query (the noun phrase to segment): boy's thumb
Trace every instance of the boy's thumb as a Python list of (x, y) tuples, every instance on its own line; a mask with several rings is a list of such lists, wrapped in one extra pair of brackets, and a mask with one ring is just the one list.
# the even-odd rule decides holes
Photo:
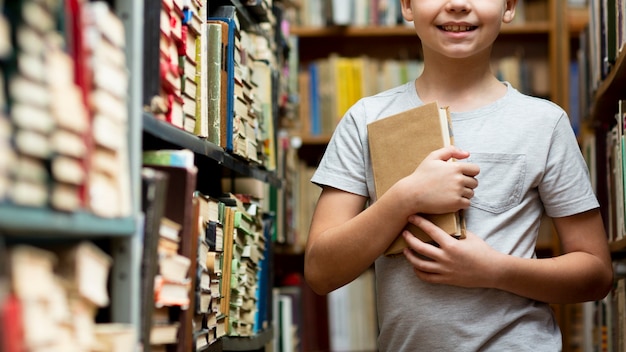
[(469, 157), (469, 152), (460, 149), (454, 146), (449, 146), (442, 148), (432, 152), (431, 156), (435, 159), (446, 161), (450, 159), (464, 159)]

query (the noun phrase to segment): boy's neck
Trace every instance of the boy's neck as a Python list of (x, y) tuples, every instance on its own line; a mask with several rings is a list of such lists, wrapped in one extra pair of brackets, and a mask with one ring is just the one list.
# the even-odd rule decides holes
[(489, 62), (485, 60), (478, 62), (468, 62), (472, 60), (457, 60), (453, 59), (445, 60), (429, 60), (425, 57), (424, 70), (421, 76), (416, 80), (415, 85), (418, 95), (423, 102), (438, 101), (440, 105), (449, 107), (450, 111), (457, 112), (470, 111), (492, 103), (506, 94), (506, 87), (492, 73)]

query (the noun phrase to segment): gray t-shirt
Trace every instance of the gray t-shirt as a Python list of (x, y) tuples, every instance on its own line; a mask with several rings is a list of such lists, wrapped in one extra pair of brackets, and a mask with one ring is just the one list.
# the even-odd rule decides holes
[[(543, 212), (552, 217), (564, 217), (599, 207), (589, 180), (588, 171), (566, 113), (556, 105), (546, 100), (523, 95), (505, 82), (508, 88), (506, 95), (493, 103), (473, 111), (451, 114), (455, 145), (471, 154), (468, 161), (479, 165), (478, 186), (466, 215), (467, 228), (500, 252), (527, 258), (534, 257), (538, 230)], [(424, 283), (415, 276), (410, 265), (403, 256), (389, 257), (381, 256), (375, 262), (377, 301), (380, 334), (378, 340), (380, 351), (498, 351), (561, 351), (561, 335), (549, 305), (496, 289), (466, 288)], [(367, 124), (371, 122), (423, 104), (417, 94), (413, 81), (357, 102), (340, 121), (312, 180), (316, 184), (329, 186), (376, 200), (368, 145)]]

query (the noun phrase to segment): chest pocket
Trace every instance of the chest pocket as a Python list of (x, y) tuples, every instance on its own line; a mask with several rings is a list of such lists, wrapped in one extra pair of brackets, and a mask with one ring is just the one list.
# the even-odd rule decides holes
[(493, 213), (501, 213), (510, 209), (519, 204), (522, 196), (523, 187), (526, 170), (526, 164), (525, 155), (519, 154), (479, 153), (473, 153), (467, 161), (476, 164), (480, 167), (480, 174), (476, 177), (478, 180), (478, 186), (475, 190), (475, 194), (471, 201), (471, 206), (483, 210)]

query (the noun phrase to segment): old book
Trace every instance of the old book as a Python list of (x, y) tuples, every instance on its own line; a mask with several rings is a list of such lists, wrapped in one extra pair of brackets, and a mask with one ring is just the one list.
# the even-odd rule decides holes
[(59, 274), (67, 280), (69, 287), (76, 293), (97, 306), (102, 307), (109, 304), (109, 297), (107, 287), (110, 267), (112, 266), (113, 262), (112, 258), (104, 251), (89, 241), (84, 241), (72, 247), (58, 252), (59, 263), (56, 270)]
[[(223, 223), (224, 227), (224, 250), (222, 258), (222, 280), (221, 293), (222, 299), (220, 309), (220, 313), (228, 314), (231, 294), (231, 285), (232, 277), (231, 277), (233, 266), (232, 267), (234, 240), (233, 236), (234, 234), (234, 219), (235, 208), (231, 205), (227, 205), (224, 209), (225, 214)], [(227, 328), (229, 325), (229, 316), (227, 314), (223, 322)]]
[[(173, 163), (166, 162), (161, 165), (155, 164), (150, 167), (168, 174), (169, 181), (167, 195), (167, 200), (165, 208), (165, 216), (181, 225), (179, 254), (188, 257), (191, 261), (189, 272), (195, 273), (195, 259), (197, 251), (197, 241), (194, 240), (194, 229), (197, 225), (197, 216), (195, 216), (193, 194), (196, 189), (197, 169), (193, 164), (193, 155), (190, 163), (184, 163), (180, 167), (164, 165)], [(180, 324), (178, 337), (179, 341), (178, 348), (181, 351), (187, 351), (191, 350), (193, 344), (190, 327), (193, 314), (192, 310), (182, 310), (179, 319)], [(186, 301), (186, 305), (193, 307), (193, 294), (187, 288), (186, 299), (180, 301)], [(189, 287), (195, 287), (195, 280), (193, 274), (189, 281)], [(182, 299), (182, 290), (177, 290), (181, 295)]]
[[(226, 21), (214, 19), (207, 20), (207, 30), (209, 38), (207, 45), (207, 60), (216, 60), (220, 67), (219, 75), (209, 74), (207, 81), (207, 103), (210, 108), (208, 110), (208, 140), (221, 147), (226, 149), (227, 139), (227, 121), (229, 117), (229, 95), (232, 90), (232, 85), (228, 86), (231, 79), (229, 74), (228, 63), (233, 58), (230, 54), (229, 40), (231, 40), (229, 29), (229, 25)], [(209, 61), (206, 72), (212, 72), (216, 67)], [(221, 40), (217, 43), (212, 42), (218, 35)]]
[(94, 325), (94, 333), (96, 341), (92, 351), (99, 352), (113, 351), (126, 352), (136, 351), (135, 342), (137, 338), (137, 333), (132, 325), (123, 323), (100, 323)]
[(222, 120), (220, 121), (221, 125), (221, 131), (220, 144), (230, 153), (233, 149), (233, 126), (235, 95), (235, 71), (237, 67), (236, 58), (236, 50), (235, 46), (236, 38), (239, 34), (239, 22), (236, 7), (231, 5), (218, 6), (209, 16), (209, 23), (220, 22), (226, 24), (222, 26), (222, 32), (227, 34), (226, 54), (222, 49), (223, 57), (226, 57), (225, 66), (226, 74), (227, 78), (226, 82), (222, 81), (221, 84), (226, 84), (226, 94), (221, 94), (220, 98), (226, 100), (225, 110), (221, 111)]
[(217, 145), (221, 145), (225, 141), (221, 141), (221, 129), (226, 127), (221, 125), (221, 120), (222, 110), (225, 109), (225, 101), (222, 95), (226, 90), (222, 87), (222, 83), (226, 83), (226, 75), (225, 62), (223, 62), (223, 52), (226, 48), (228, 38), (227, 34), (222, 32), (228, 28), (221, 23), (213, 22), (207, 24), (208, 39), (207, 64), (206, 68), (208, 73), (208, 90), (207, 94), (208, 114), (208, 124), (207, 128), (209, 141)]
[(154, 284), (155, 290), (155, 307), (160, 308), (164, 306), (180, 306), (182, 310), (186, 310), (189, 307), (190, 303), (189, 295), (191, 286), (191, 280), (187, 279), (184, 281), (169, 281), (160, 275), (156, 275)]
[[(154, 289), (154, 278), (157, 274), (158, 264), (159, 233), (165, 207), (168, 178), (167, 174), (148, 167), (143, 167), (141, 171), (142, 190), (141, 193), (141, 208), (144, 214), (144, 224), (143, 249), (141, 263), (141, 293), (142, 297), (153, 297)], [(141, 326), (140, 337), (144, 347), (145, 352), (149, 351), (149, 345), (150, 329), (153, 319), (154, 299), (143, 299), (141, 303)], [(176, 249), (172, 252), (177, 253), (178, 247), (178, 241), (175, 241)]]
[(171, 323), (161, 323), (155, 324), (151, 327), (150, 332), (150, 345), (173, 344), (177, 342), (177, 336), (179, 328), (180, 322), (173, 322)]
[(191, 262), (189, 258), (185, 256), (179, 255), (167, 255), (159, 257), (159, 272), (166, 280), (173, 281), (183, 281), (188, 278), (189, 269)]
[[(433, 102), (373, 122), (368, 124), (369, 144), (372, 166), (375, 182), (375, 190), (378, 198), (384, 194), (394, 183), (412, 173), (428, 154), (437, 149), (453, 144), (453, 137), (448, 109), (439, 107), (437, 103)], [(453, 213), (424, 216), (451, 235), (464, 238), (465, 228), (462, 211)], [(386, 255), (398, 254), (407, 246), (403, 238), (400, 234), (385, 252)], [(409, 223), (406, 228), (422, 241), (431, 242), (431, 238), (420, 229)]]

